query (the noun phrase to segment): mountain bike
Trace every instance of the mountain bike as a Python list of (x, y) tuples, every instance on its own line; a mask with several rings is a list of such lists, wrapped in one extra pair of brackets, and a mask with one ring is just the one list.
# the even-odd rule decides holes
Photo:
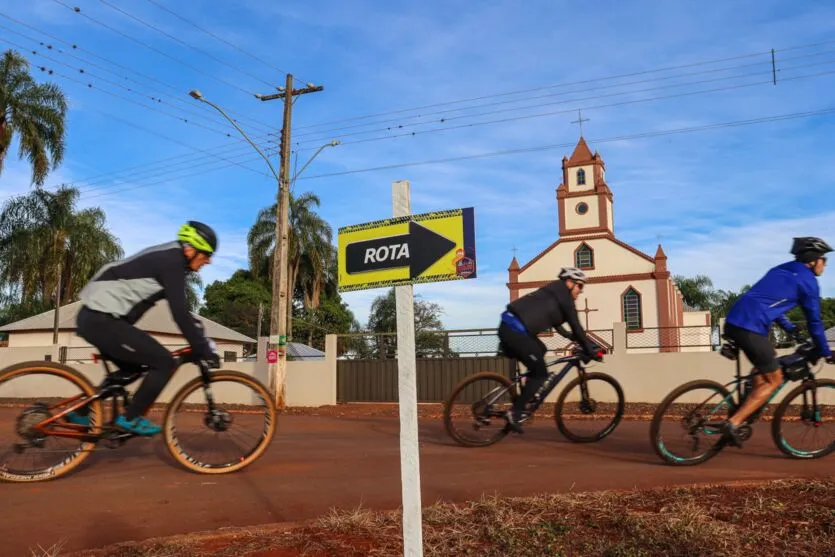
[[(719, 351), (723, 356), (736, 362), (735, 379), (723, 385), (713, 380), (695, 380), (684, 384), (671, 391), (659, 405), (652, 420), (650, 431), (651, 444), (657, 455), (668, 464), (680, 466), (701, 464), (717, 455), (728, 443), (722, 436), (722, 422), (740, 407), (751, 391), (754, 372), (741, 376), (740, 350), (734, 341), (724, 336), (725, 342)], [(802, 383), (787, 394), (774, 411), (771, 423), (772, 440), (780, 451), (792, 458), (812, 459), (823, 457), (835, 451), (835, 400), (825, 403), (820, 402), (823, 394), (835, 395), (835, 381), (828, 379), (816, 379), (812, 367), (817, 361), (815, 345), (810, 339), (798, 344), (794, 353), (778, 357), (783, 375), (783, 382), (767, 401), (739, 427), (741, 441), (749, 440), (753, 432), (752, 426), (765, 411), (768, 405), (790, 381)], [(814, 436), (821, 431), (827, 442), (818, 450), (806, 450), (789, 442), (786, 438), (786, 431), (793, 425), (800, 425), (804, 438), (810, 433)], [(673, 431), (683, 436), (685, 443), (695, 454), (691, 456), (682, 456), (669, 447), (670, 435), (665, 439), (660, 430), (663, 424), (672, 425)], [(708, 392), (700, 395), (694, 394), (698, 389)], [(705, 434), (706, 440), (701, 440), (698, 434)]]
[[(83, 375), (71, 367), (51, 361), (31, 361), (12, 365), (0, 371), (0, 433), (8, 429), (7, 419), (11, 418), (15, 440), (10, 451), (0, 443), (0, 479), (12, 482), (30, 482), (54, 479), (69, 473), (87, 459), (94, 450), (117, 449), (136, 435), (115, 426), (114, 420), (130, 402), (131, 396), (125, 387), (148, 373), (147, 365), (130, 371), (109, 368), (108, 357), (93, 353), (93, 361), (103, 363), (105, 374), (103, 381), (96, 387)], [(166, 449), (179, 464), (191, 471), (206, 474), (222, 474), (234, 472), (251, 464), (262, 455), (274, 437), (277, 421), (276, 410), (269, 392), (258, 380), (246, 374), (231, 370), (211, 370), (205, 362), (193, 357), (190, 347), (172, 351), (178, 367), (191, 362), (198, 367), (199, 375), (179, 388), (164, 410), (163, 437)], [(247, 446), (241, 445), (236, 425), (256, 424), (256, 430)], [(68, 413), (86, 409), (90, 424), (70, 423)], [(210, 456), (200, 456), (190, 443), (204, 440)], [(34, 463), (42, 457), (56, 454), (55, 462)], [(112, 402), (109, 422), (104, 420), (107, 400)], [(232, 457), (217, 457), (220, 450), (231, 448)], [(53, 448), (52, 443), (69, 442), (67, 449)], [(197, 433), (192, 435), (184, 431), (189, 424), (196, 426)], [(32, 397), (32, 393), (48, 391), (50, 395)], [(3, 394), (3, 387), (11, 385), (10, 393)], [(233, 393), (234, 388), (243, 388), (243, 393)], [(15, 408), (24, 407), (14, 418)], [(13, 381), (25, 383), (15, 388)], [(196, 401), (186, 400), (194, 394)]]
[[(554, 411), (554, 418), (561, 433), (572, 442), (598, 442), (613, 432), (621, 420), (624, 412), (624, 394), (621, 386), (614, 377), (600, 372), (586, 372), (580, 348), (575, 348), (570, 355), (545, 363), (548, 368), (564, 362), (564, 367), (558, 372), (549, 372), (546, 380), (527, 405), (519, 423), (529, 421), (551, 392), (572, 368), (576, 368), (579, 375), (569, 382), (557, 398)], [(506, 436), (510, 429), (504, 418), (531, 372), (521, 372), (519, 361), (515, 359), (515, 372), (512, 378), (493, 372), (481, 372), (467, 378), (454, 388), (444, 405), (443, 419), (446, 431), (458, 444), (468, 447), (480, 447), (492, 445)], [(568, 426), (568, 420), (578, 417), (578, 422), (593, 425), (599, 419), (598, 414), (605, 412), (613, 414), (601, 428), (585, 434), (579, 433)], [(484, 439), (470, 438), (466, 434), (471, 432), (478, 433), (491, 427), (496, 422), (501, 427)], [(614, 391), (613, 402), (603, 402), (593, 397), (592, 392), (599, 396), (607, 384)], [(452, 420), (459, 417), (464, 420), (460, 427), (456, 427)], [(460, 410), (455, 407), (455, 403), (463, 405)], [(571, 392), (579, 386), (579, 393)], [(504, 397), (510, 400), (501, 403)], [(602, 350), (597, 356), (602, 357)]]

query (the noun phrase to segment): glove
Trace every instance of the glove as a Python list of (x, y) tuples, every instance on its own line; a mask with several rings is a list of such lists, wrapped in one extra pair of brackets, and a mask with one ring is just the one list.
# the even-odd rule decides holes
[(598, 361), (602, 361), (603, 352), (602, 348), (593, 344), (584, 349), (583, 354), (583, 362), (587, 363), (592, 360)]

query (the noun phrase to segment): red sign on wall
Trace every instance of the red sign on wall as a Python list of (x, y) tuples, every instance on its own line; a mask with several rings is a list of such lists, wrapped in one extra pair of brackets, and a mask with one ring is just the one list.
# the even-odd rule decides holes
[(268, 350), (267, 353), (267, 362), (270, 363), (276, 363), (278, 359), (278, 352), (275, 350)]

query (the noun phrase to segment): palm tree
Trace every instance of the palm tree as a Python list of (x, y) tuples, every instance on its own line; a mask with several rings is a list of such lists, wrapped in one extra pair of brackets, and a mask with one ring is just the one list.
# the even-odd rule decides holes
[(190, 311), (197, 312), (201, 304), (198, 289), (202, 289), (203, 285), (202, 278), (197, 273), (191, 272), (186, 275), (186, 295), (187, 301)]
[[(333, 257), (332, 232), (331, 226), (315, 212), (314, 207), (320, 206), (320, 199), (315, 194), (308, 192), (297, 197), (291, 194), (289, 206), (288, 279), (289, 292), (295, 293), (303, 267), (305, 279), (305, 305), (314, 303), (317, 308), (322, 287), (323, 277), (331, 275), (331, 258)], [(257, 218), (248, 235), (250, 269), (255, 277), (271, 280), (275, 247), (276, 204), (259, 211)], [(289, 337), (293, 329), (289, 311), (287, 329)]]
[(685, 304), (689, 307), (696, 310), (709, 310), (716, 304), (716, 293), (713, 288), (713, 284), (710, 278), (704, 275), (698, 275), (692, 278), (680, 276), (673, 277), (674, 282), (680, 291)]
[(97, 208), (75, 212), (74, 205), (80, 194), (76, 188), (63, 187), (54, 192), (36, 189), (26, 195), (13, 198), (6, 202), (0, 211), (0, 289), (13, 293), (13, 297), (23, 304), (55, 302), (73, 301), (91, 276), (103, 265), (123, 257), (123, 251), (117, 239), (106, 229), (105, 214)]
[(18, 135), (19, 145), (19, 158), (27, 158), (32, 166), (32, 183), (42, 186), (50, 168), (54, 169), (62, 161), (64, 153), (65, 119), (67, 108), (67, 102), (63, 93), (57, 85), (49, 83), (37, 84), (29, 73), (29, 62), (15, 51), (7, 50), (0, 59), (0, 175), (14, 136)]

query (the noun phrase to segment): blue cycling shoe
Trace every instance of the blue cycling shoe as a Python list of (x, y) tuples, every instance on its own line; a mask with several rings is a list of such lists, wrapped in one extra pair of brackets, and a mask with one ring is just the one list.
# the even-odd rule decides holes
[(64, 418), (67, 422), (78, 425), (86, 426), (90, 426), (90, 420), (89, 416), (79, 414), (74, 411), (70, 411)]
[(133, 420), (127, 420), (122, 414), (115, 419), (115, 425), (122, 429), (139, 436), (152, 436), (161, 432), (162, 428), (143, 417), (138, 417)]

